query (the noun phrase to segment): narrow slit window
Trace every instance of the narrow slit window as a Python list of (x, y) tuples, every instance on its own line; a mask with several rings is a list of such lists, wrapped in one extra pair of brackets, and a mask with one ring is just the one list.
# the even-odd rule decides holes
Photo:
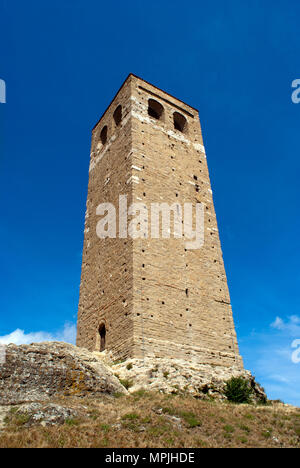
[(103, 325), (99, 328), (100, 342), (100, 352), (104, 351), (106, 346), (106, 330), (105, 325)]
[(115, 110), (113, 116), (116, 126), (119, 126), (121, 122), (122, 118), (122, 107), (120, 104)]
[(185, 117), (181, 114), (177, 112), (174, 112), (173, 116), (174, 126), (175, 129), (181, 131), (179, 132), (186, 133), (187, 131), (187, 121)]
[(157, 101), (152, 99), (149, 99), (148, 102), (148, 112), (149, 116), (158, 120), (162, 120), (163, 116), (164, 110), (163, 106)]

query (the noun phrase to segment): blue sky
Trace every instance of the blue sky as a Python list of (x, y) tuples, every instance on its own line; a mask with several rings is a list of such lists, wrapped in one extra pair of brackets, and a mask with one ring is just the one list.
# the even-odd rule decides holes
[(0, 233), (1, 251), (0, 340), (20, 342), (43, 339), (73, 339), (78, 301), (85, 204), (87, 190), (90, 138), (91, 129), (127, 75), (132, 72), (199, 109), (240, 349), (246, 366), (266, 388), (270, 397), (300, 405), (300, 365), (291, 361), (293, 339), (300, 339), (299, 252), (300, 223), (298, 214), (300, 158), (300, 104), (293, 104), (291, 82), (300, 77), (299, 1), (204, 1), (105, 2), (88, 0), (32, 1), (0, 0), (0, 76), (7, 84), (7, 104), (0, 104), (0, 192), (1, 214)]

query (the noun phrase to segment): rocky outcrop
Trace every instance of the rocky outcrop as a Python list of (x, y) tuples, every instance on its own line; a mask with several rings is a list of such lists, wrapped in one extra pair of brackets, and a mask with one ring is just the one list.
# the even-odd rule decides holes
[(132, 392), (142, 389), (167, 393), (187, 393), (199, 398), (216, 398), (220, 400), (226, 400), (224, 392), (226, 381), (233, 377), (241, 376), (247, 380), (252, 389), (253, 402), (266, 401), (265, 391), (256, 383), (250, 372), (232, 367), (213, 366), (208, 364), (197, 364), (176, 359), (156, 359), (152, 358), (138, 359), (130, 359), (120, 363), (113, 362), (109, 353), (92, 353), (84, 349), (69, 344), (58, 342), (43, 343), (17, 346), (13, 345), (7, 346), (5, 359), (0, 364), (0, 405), (18, 405), (29, 402), (49, 402), (52, 397), (85, 396), (97, 397), (104, 394), (125, 393)]
[(69, 422), (70, 426), (80, 414), (77, 409), (62, 406), (57, 404), (49, 403), (43, 403), (36, 402), (24, 404), (17, 408), (14, 407), (15, 411), (10, 411), (10, 419), (17, 422), (21, 420), (23, 427), (28, 427), (36, 425), (47, 426), (62, 424)]
[(21, 346), (11, 345), (7, 346), (5, 359), (0, 365), (0, 405), (10, 405), (28, 402), (44, 401), (55, 396), (95, 396), (103, 394), (112, 394), (116, 392), (127, 393), (126, 389), (120, 383), (111, 370), (92, 353), (69, 344), (58, 342), (48, 342)]
[[(267, 398), (263, 388), (257, 383), (249, 371), (243, 370), (233, 367), (214, 366), (207, 364), (197, 364), (176, 359), (159, 359), (145, 358), (144, 360), (138, 359), (132, 359), (112, 365), (114, 372), (122, 381), (126, 381), (129, 386), (129, 392), (133, 392), (143, 388), (149, 390), (158, 391), (166, 393), (188, 393), (193, 395), (198, 398), (212, 397), (221, 400), (227, 400), (224, 393), (226, 382), (232, 377), (243, 377), (252, 389), (252, 398), (254, 402), (259, 402), (266, 401)], [(107, 361), (107, 355), (104, 359)]]

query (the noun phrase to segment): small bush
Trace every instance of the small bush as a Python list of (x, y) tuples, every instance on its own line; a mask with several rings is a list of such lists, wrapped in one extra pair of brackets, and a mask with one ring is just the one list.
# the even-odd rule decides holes
[(235, 430), (233, 426), (227, 424), (227, 426), (226, 424), (223, 428), (226, 433), (233, 433)]
[(243, 424), (241, 424), (240, 427), (240, 429), (248, 433), (252, 432), (251, 431), (249, 427)]
[(77, 426), (79, 425), (79, 421), (75, 419), (71, 418), (69, 418), (65, 420), (65, 424), (69, 426)]
[(114, 398), (119, 398), (124, 397), (124, 393), (118, 392), (114, 392), (113, 395)]
[(122, 420), (135, 420), (139, 418), (139, 415), (135, 413), (128, 413), (122, 416)]
[(109, 431), (110, 427), (108, 424), (100, 424), (100, 428), (103, 432), (107, 433)]
[(22, 426), (28, 423), (30, 419), (30, 415), (25, 413), (20, 413), (22, 414), (16, 414), (15, 417), (15, 424), (18, 426)]
[(134, 398), (134, 399), (138, 400), (140, 398), (146, 397), (148, 395), (149, 397), (149, 395), (146, 390), (142, 388), (143, 389), (140, 389), (132, 393), (132, 395)]
[(176, 412), (174, 408), (170, 407), (163, 407), (162, 410), (163, 414), (167, 414), (172, 416), (176, 415)]
[(91, 418), (94, 421), (96, 421), (100, 415), (99, 411), (94, 409), (90, 411), (88, 415), (90, 419)]
[(122, 421), (123, 427), (134, 432), (140, 432), (140, 427), (139, 420), (140, 418), (138, 414), (134, 413), (128, 413), (126, 414), (121, 417)]
[(193, 413), (189, 412), (181, 412), (180, 415), (183, 418), (190, 428), (201, 426), (202, 423), (201, 423)]
[(146, 424), (151, 423), (151, 421), (152, 421), (150, 416), (147, 416), (141, 419), (141, 423)]
[(161, 425), (157, 424), (159, 425), (149, 427), (147, 430), (148, 433), (155, 437), (157, 437), (161, 436), (167, 432), (168, 434), (170, 431), (170, 427), (166, 425)]
[(128, 369), (126, 370), (131, 370), (133, 367), (132, 363), (128, 363), (130, 364), (127, 364), (126, 368)]
[(113, 365), (116, 365), (121, 364), (125, 362), (125, 359), (119, 359), (114, 361), (113, 360)]
[(129, 388), (133, 386), (133, 382), (127, 379), (121, 379), (119, 378), (120, 383), (128, 390)]
[(233, 377), (227, 381), (225, 389), (225, 394), (228, 400), (235, 403), (249, 403), (251, 400), (252, 390), (249, 386), (246, 380), (241, 377)]

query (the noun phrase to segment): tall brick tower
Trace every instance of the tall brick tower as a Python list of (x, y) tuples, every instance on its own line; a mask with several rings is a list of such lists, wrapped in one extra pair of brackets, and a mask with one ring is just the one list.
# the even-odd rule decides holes
[[(244, 368), (238, 348), (220, 242), (199, 118), (197, 110), (141, 79), (130, 74), (92, 132), (92, 139), (81, 280), (78, 319), (77, 345), (92, 350), (110, 350), (116, 359), (134, 357), (178, 358), (190, 362)], [(119, 195), (126, 195), (128, 205), (135, 202), (147, 204), (164, 202), (169, 204), (202, 203), (204, 210), (204, 244), (200, 249), (186, 249), (186, 238), (155, 239), (151, 237), (135, 238), (120, 236), (102, 239), (97, 236), (96, 227), (99, 220), (96, 210), (98, 205), (105, 202), (113, 204), (116, 208), (117, 222), (119, 227)]]

